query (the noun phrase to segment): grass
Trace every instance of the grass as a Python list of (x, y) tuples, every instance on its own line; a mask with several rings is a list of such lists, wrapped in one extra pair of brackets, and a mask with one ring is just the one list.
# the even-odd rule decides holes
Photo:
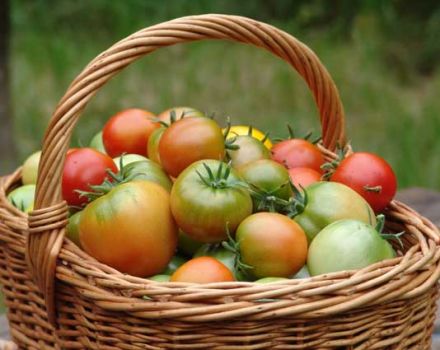
[[(310, 129), (319, 130), (316, 108), (307, 87), (289, 66), (266, 52), (247, 46), (223, 42), (201, 42), (162, 49), (142, 59), (126, 69), (102, 89), (87, 107), (73, 137), (73, 144), (86, 144), (112, 114), (123, 108), (135, 106), (157, 112), (172, 106), (187, 105), (209, 112), (216, 112), (220, 119), (230, 115), (234, 123), (248, 123), (265, 130), (270, 130), (273, 136), (284, 135), (287, 121), (304, 133)], [(356, 21), (352, 40), (348, 41), (323, 31), (304, 32), (298, 30), (294, 23), (272, 23), (294, 34), (316, 52), (330, 72), (339, 88), (346, 112), (348, 136), (355, 149), (379, 153), (392, 164), (398, 176), (400, 187), (422, 186), (440, 189), (440, 88), (440, 70), (428, 78), (414, 77), (403, 83), (383, 58), (382, 52), (387, 44), (377, 29), (374, 17), (360, 16)], [(12, 39), (12, 91), (15, 134), (19, 147), (20, 161), (39, 147), (51, 113), (70, 82), (91, 59), (114, 42), (145, 25), (184, 14), (199, 12), (228, 12), (227, 2), (220, 2), (219, 9), (213, 9), (203, 0), (195, 12), (183, 5), (170, 11), (155, 12), (155, 16), (141, 16), (127, 6), (114, 5), (113, 11), (119, 14), (113, 26), (109, 24), (114, 13), (101, 13), (99, 22), (93, 28), (93, 16), (89, 13), (83, 21), (76, 23), (74, 19), (85, 15), (88, 8), (65, 9), (72, 17), (64, 22), (63, 11), (56, 7), (59, 22), (49, 23), (36, 22), (38, 6), (33, 7), (22, 0), (13, 10), (14, 33)], [(96, 0), (95, 8), (104, 11), (104, 2)], [(141, 2), (133, 1), (138, 7)]]

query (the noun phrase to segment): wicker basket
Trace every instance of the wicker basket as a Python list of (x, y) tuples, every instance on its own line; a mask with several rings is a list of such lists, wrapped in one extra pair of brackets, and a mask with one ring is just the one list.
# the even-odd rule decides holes
[(344, 144), (344, 115), (338, 93), (330, 76), (312, 51), (293, 37), (269, 25), (242, 17), (219, 15), (203, 15), (178, 19), (144, 29), (119, 42), (93, 60), (73, 82), (57, 107), (46, 132), (38, 181), (35, 211), (28, 217), (8, 204), (5, 195), (20, 183), (20, 170), (0, 180), (0, 278), (6, 298), (12, 337), (20, 348), (35, 349), (316, 349), (430, 349), (440, 272), (440, 234), (433, 224), (403, 204), (394, 201), (386, 212), (388, 229), (396, 231), (405, 230), (403, 237), (404, 250), (399, 257), (370, 266), (362, 270), (328, 274), (306, 279), (259, 285), (248, 282), (236, 282), (196, 285), (181, 283), (160, 283), (125, 275), (97, 262), (64, 237), (67, 214), (67, 208), (61, 197), (60, 175), (72, 130), (86, 104), (109, 79), (133, 61), (161, 47), (203, 39), (224, 39), (249, 44), (266, 49), (287, 62), (304, 78), (314, 96), (321, 119), (323, 138), (322, 150), (327, 159), (334, 157), (333, 151), (337, 143)]

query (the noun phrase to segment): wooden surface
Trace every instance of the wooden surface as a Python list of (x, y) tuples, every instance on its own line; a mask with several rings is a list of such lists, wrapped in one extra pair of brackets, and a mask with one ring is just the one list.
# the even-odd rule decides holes
[[(398, 192), (397, 199), (409, 205), (420, 213), (427, 217), (438, 226), (440, 226), (440, 192), (437, 192), (420, 188), (412, 188)], [(440, 350), (440, 311), (438, 311), (437, 321), (435, 327), (435, 332), (433, 338), (432, 350)], [(3, 314), (0, 318), (0, 339), (10, 339), (7, 320)], [(0, 350), (3, 349), (1, 342), (0, 344)]]

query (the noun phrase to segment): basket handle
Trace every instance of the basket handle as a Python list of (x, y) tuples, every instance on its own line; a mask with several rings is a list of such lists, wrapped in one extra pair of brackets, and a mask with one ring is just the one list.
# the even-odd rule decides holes
[(67, 217), (67, 207), (61, 197), (61, 180), (63, 165), (73, 129), (87, 103), (103, 85), (120, 71), (134, 61), (162, 47), (204, 39), (221, 39), (250, 44), (265, 49), (289, 63), (303, 78), (312, 92), (319, 111), (322, 127), (323, 145), (333, 151), (338, 144), (345, 146), (345, 136), (344, 113), (337, 89), (328, 72), (313, 52), (305, 45), (290, 35), (270, 25), (243, 17), (224, 15), (210, 14), (205, 15), (185, 17), (166, 22), (143, 29), (120, 41), (98, 56), (86, 67), (72, 83), (56, 108), (45, 133), (38, 177), (36, 194), (35, 209), (29, 216), (29, 232), (26, 250), (30, 271), (44, 296), (50, 322), (55, 325), (55, 311), (54, 282), (57, 257), (62, 245)]

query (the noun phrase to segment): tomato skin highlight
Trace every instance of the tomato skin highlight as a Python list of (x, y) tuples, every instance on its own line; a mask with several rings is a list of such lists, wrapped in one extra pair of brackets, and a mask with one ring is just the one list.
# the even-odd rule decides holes
[(356, 152), (341, 161), (337, 168), (331, 177), (331, 181), (342, 183), (350, 187), (362, 196), (371, 206), (376, 213), (381, 212), (385, 209), (394, 197), (397, 190), (397, 181), (395, 173), (389, 164), (382, 158), (374, 154), (365, 152)]
[(321, 173), (313, 169), (309, 168), (297, 167), (299, 168), (293, 168), (288, 170), (289, 175), (292, 182), (297, 188), (303, 187), (304, 188), (316, 182), (322, 181), (321, 180)]
[(170, 281), (173, 282), (202, 283), (227, 282), (234, 281), (234, 278), (230, 270), (223, 264), (215, 258), (206, 256), (202, 256), (190, 260), (178, 268), (172, 275)]
[(113, 158), (117, 157), (124, 153), (131, 153), (146, 156), (147, 150), (148, 139), (150, 135), (155, 129), (161, 127), (158, 122), (153, 121), (155, 115), (148, 111), (140, 109), (133, 109), (135, 108), (121, 111), (110, 118), (105, 125), (103, 129), (103, 143), (107, 154)]
[(125, 273), (140, 277), (147, 277), (160, 273), (165, 269), (175, 252), (177, 244), (177, 228), (169, 207), (169, 194), (159, 185), (149, 181), (137, 180), (116, 186), (107, 194), (95, 200), (87, 205), (82, 212), (79, 224), (79, 233), (81, 244), (85, 251), (99, 261)]
[(86, 197), (80, 197), (80, 194), (76, 192), (76, 190), (87, 191), (91, 190), (90, 185), (100, 185), (108, 177), (107, 170), (111, 170), (116, 174), (118, 170), (112, 158), (92, 148), (81, 148), (70, 150), (67, 154), (63, 169), (62, 186), (62, 192), (63, 198), (70, 206), (81, 206), (87, 203), (88, 201)]
[(272, 155), (272, 159), (283, 165), (289, 169), (293, 168), (302, 167), (311, 168), (321, 173), (322, 173), (321, 167), (324, 163), (324, 158), (318, 147), (310, 142), (302, 139), (289, 139), (280, 142), (274, 145), (271, 150)]
[(203, 176), (207, 176), (207, 171), (204, 166), (205, 163), (215, 175), (221, 165), (225, 171), (227, 164), (214, 160), (202, 160), (193, 164), (182, 172), (175, 182), (171, 191), (171, 209), (174, 217), (179, 227), (190, 237), (194, 240), (206, 243), (215, 243), (227, 239), (226, 228), (227, 223), (230, 231), (233, 233), (241, 221), (252, 213), (252, 200), (248, 191), (242, 187), (234, 185), (240, 180), (234, 169), (230, 169), (230, 174), (228, 178), (225, 182), (225, 188), (214, 188), (203, 182), (197, 173), (198, 172)]
[(242, 222), (237, 229), (236, 234), (236, 240), (239, 246), (242, 262), (253, 267), (248, 272), (254, 278), (258, 279), (266, 277), (290, 277), (301, 269), (306, 262), (308, 245), (306, 236), (302, 228), (295, 222), (286, 216), (276, 213), (261, 212), (251, 215)]
[(208, 118), (185, 118), (175, 122), (166, 129), (160, 138), (159, 147), (159, 154), (162, 165), (166, 172), (175, 178), (186, 168), (193, 163), (199, 160), (208, 159), (220, 160), (224, 158), (225, 154), (225, 149), (222, 131), (216, 122)]

